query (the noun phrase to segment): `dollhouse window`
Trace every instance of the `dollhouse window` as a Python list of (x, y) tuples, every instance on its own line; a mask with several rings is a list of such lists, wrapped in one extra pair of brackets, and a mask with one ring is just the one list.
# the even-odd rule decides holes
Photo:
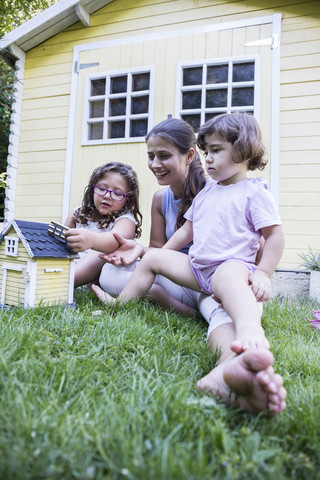
[(19, 239), (15, 237), (6, 236), (5, 239), (5, 254), (9, 256), (12, 256), (17, 257), (18, 253), (18, 249)]
[(141, 141), (147, 133), (152, 123), (151, 115), (153, 94), (153, 68), (128, 71), (120, 71), (92, 76), (88, 76), (85, 95), (85, 121), (83, 131), (83, 144), (115, 143), (133, 141)]
[(194, 130), (197, 131), (201, 125), (213, 117), (223, 113), (231, 113), (237, 111), (242, 111), (251, 114), (255, 114), (257, 107), (257, 70), (256, 65), (257, 59), (253, 58), (251, 59), (246, 57), (245, 59), (227, 59), (223, 61), (215, 62), (206, 62), (178, 65), (178, 84), (179, 88), (178, 97), (177, 110), (176, 114), (181, 118), (193, 126)]

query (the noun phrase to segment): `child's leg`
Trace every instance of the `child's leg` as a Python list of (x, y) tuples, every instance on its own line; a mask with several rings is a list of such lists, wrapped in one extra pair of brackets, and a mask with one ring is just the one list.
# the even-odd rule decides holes
[(90, 250), (85, 256), (78, 261), (75, 267), (75, 273), (74, 286), (76, 287), (88, 284), (89, 283), (97, 281), (99, 277), (101, 270), (106, 261), (98, 257), (100, 252)]
[(265, 336), (260, 320), (260, 314), (255, 297), (249, 285), (248, 280), (249, 270), (245, 265), (239, 262), (230, 262), (232, 261), (221, 264), (214, 274), (212, 280), (212, 287), (214, 295), (221, 299), (224, 308), (233, 321), (237, 338), (232, 343), (231, 348), (235, 353), (239, 353), (251, 347), (260, 347), (269, 348), (269, 343)]
[[(154, 282), (156, 274), (163, 275), (176, 283), (187, 286), (188, 288), (200, 290), (198, 284), (194, 277), (189, 260), (188, 256), (179, 252), (166, 249), (153, 249), (146, 253), (133, 273), (129, 281), (119, 295), (119, 299), (121, 303), (126, 303), (132, 299), (146, 294), (149, 290)], [(114, 303), (116, 299), (105, 293), (105, 302), (110, 303)]]
[[(285, 406), (286, 391), (283, 386), (283, 380), (279, 375), (275, 374), (272, 367), (273, 361), (273, 355), (266, 349), (250, 348), (238, 355), (232, 351), (230, 347), (236, 338), (236, 331), (233, 323), (227, 322), (221, 325), (221, 317), (217, 322), (219, 326), (211, 331), (208, 341), (208, 346), (214, 352), (221, 351), (221, 355), (216, 367), (198, 381), (197, 387), (201, 390), (205, 390), (229, 403), (234, 404), (244, 410), (249, 412), (256, 413), (266, 410), (271, 416), (284, 410)], [(216, 310), (211, 322), (215, 321), (214, 316), (221, 312)]]

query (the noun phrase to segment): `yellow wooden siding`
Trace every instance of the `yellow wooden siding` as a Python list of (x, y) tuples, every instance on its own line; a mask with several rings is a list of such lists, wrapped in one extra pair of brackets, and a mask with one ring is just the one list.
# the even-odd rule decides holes
[[(68, 291), (69, 279), (70, 263), (70, 259), (38, 259), (37, 264), (37, 271), (36, 294), (35, 305), (44, 304), (67, 303), (68, 299)], [(62, 268), (63, 272), (44, 272), (48, 268)]]
[[(319, 80), (320, 36), (319, 30), (320, 16), (320, 1), (310, 1), (276, 0), (251, 2), (174, 0), (170, 1), (147, 0), (135, 6), (131, 0), (117, 0), (91, 16), (90, 28), (84, 28), (79, 22), (27, 53), (21, 131), (21, 139), (15, 209), (16, 218), (45, 221), (53, 219), (61, 221), (62, 198), (70, 87), (72, 51), (74, 45), (177, 29), (243, 19), (282, 12), (280, 131), (280, 209), (287, 239), (285, 252), (281, 264), (282, 268), (297, 268), (300, 262), (296, 249), (320, 248), (320, 243), (317, 238), (320, 222), (320, 203), (311, 197), (303, 196), (303, 192), (318, 194), (320, 181), (319, 169), (313, 167), (319, 166), (320, 148), (316, 132), (320, 130), (320, 87)], [(156, 74), (156, 88), (155, 123), (174, 111), (176, 62), (191, 58), (200, 59), (204, 48), (206, 58), (213, 58), (230, 52), (230, 44), (215, 40), (224, 38), (224, 32), (210, 34), (210, 42), (200, 35), (195, 43), (191, 35), (181, 46), (179, 38), (169, 39), (167, 43), (168, 54), (166, 64), (160, 59)], [(126, 147), (122, 145), (86, 147), (83, 153), (87, 162), (85, 170), (77, 173), (77, 179), (87, 179), (94, 165), (120, 158), (136, 167), (141, 181), (141, 204), (144, 208), (144, 230), (147, 234), (150, 224), (149, 213), (150, 197), (157, 186), (154, 180), (144, 169), (145, 147), (142, 143)], [(135, 49), (133, 45), (124, 45), (121, 49), (122, 60), (128, 63), (128, 68), (138, 66), (148, 58), (153, 59), (161, 50), (161, 44), (157, 43), (154, 51), (150, 51), (147, 44), (144, 49)], [(304, 213), (304, 218), (292, 217), (299, 207)], [(294, 199), (296, 192), (301, 193), (299, 206)], [(245, 33), (239, 29), (236, 34), (240, 39)], [(120, 58), (113, 58), (115, 66)], [(290, 168), (300, 165), (300, 169)]]
[(296, 7), (292, 16), (284, 19), (283, 24), (281, 51), (281, 100), (280, 104), (281, 112), (280, 117), (281, 125), (280, 136), (280, 212), (283, 220), (286, 237), (286, 246), (281, 265), (285, 268), (301, 268), (301, 259), (298, 252), (307, 250), (309, 246), (314, 249), (320, 249), (320, 196), (319, 192), (320, 178), (320, 97), (320, 2), (308, 2)]
[(19, 304), (23, 304), (24, 302), (25, 283), (22, 278), (22, 272), (12, 270), (8, 270), (7, 273), (6, 283), (5, 298), (5, 304), (10, 305), (16, 306)]

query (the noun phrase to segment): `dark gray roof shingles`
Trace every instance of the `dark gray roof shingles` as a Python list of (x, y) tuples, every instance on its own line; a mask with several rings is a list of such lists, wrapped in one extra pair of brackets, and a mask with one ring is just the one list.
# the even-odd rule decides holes
[(77, 256), (77, 254), (70, 249), (67, 243), (57, 238), (48, 232), (48, 224), (46, 223), (16, 220), (15, 221), (22, 234), (28, 242), (29, 246), (35, 257), (43, 257), (64, 258)]

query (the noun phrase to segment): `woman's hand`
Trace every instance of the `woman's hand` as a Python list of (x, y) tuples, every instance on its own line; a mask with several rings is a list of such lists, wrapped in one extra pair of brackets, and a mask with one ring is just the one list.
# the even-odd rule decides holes
[(106, 262), (111, 263), (116, 266), (129, 265), (135, 262), (139, 257), (143, 256), (146, 250), (142, 245), (131, 239), (127, 239), (117, 232), (113, 233), (114, 238), (118, 241), (119, 245), (118, 249), (109, 254), (99, 254), (100, 258), (104, 259)]
[(70, 248), (75, 252), (81, 252), (91, 248), (94, 240), (94, 232), (83, 228), (72, 228), (65, 233), (65, 237)]

